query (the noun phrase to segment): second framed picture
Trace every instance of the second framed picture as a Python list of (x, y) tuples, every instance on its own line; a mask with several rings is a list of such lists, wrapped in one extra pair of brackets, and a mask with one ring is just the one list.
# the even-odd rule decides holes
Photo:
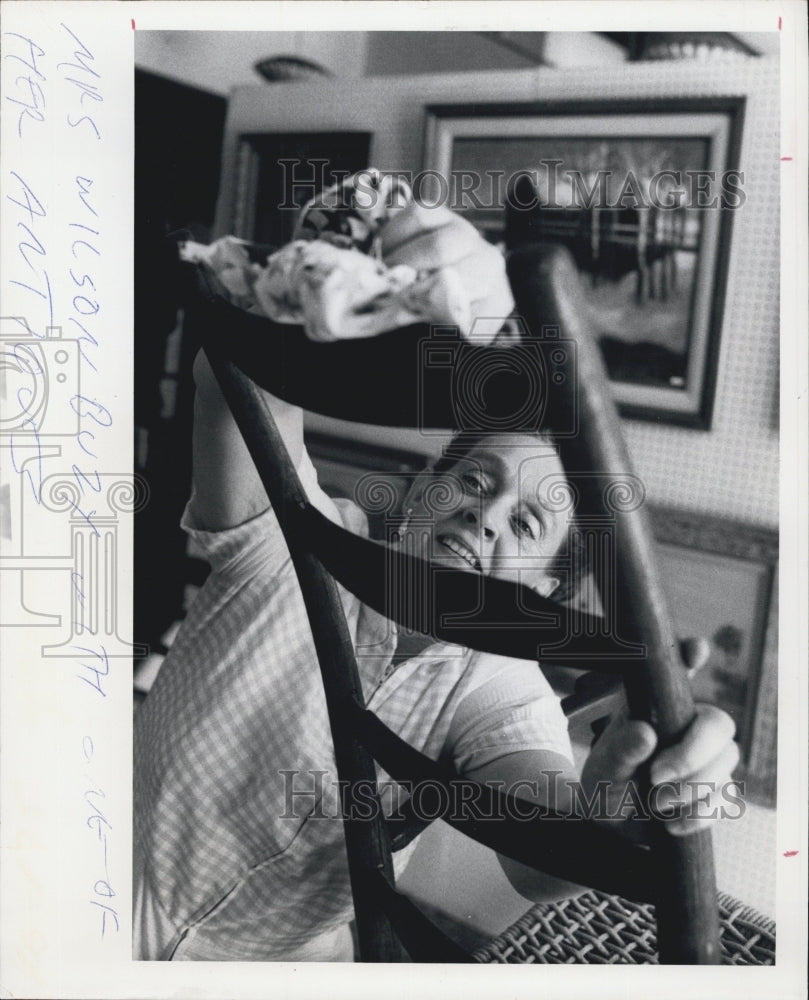
[(583, 303), (601, 345), (616, 398), (624, 416), (709, 429), (711, 422), (733, 214), (745, 202), (744, 177), (739, 168), (743, 98), (579, 103), (550, 102), (516, 105), (445, 105), (428, 107), (424, 170), (418, 194), (426, 204), (442, 201), (463, 214), (492, 241), (509, 250), (528, 243), (557, 242), (567, 246), (582, 275)]

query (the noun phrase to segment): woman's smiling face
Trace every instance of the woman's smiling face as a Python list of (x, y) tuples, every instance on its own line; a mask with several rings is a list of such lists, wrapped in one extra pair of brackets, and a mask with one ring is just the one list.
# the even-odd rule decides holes
[(567, 534), (571, 513), (568, 505), (558, 503), (559, 487), (565, 483), (563, 466), (553, 446), (530, 434), (500, 434), (482, 438), (447, 471), (420, 478), (412, 490), (406, 507), (412, 508), (410, 533), (417, 533), (421, 541), (414, 548), (423, 556), (441, 565), (525, 583), (547, 597), (558, 581), (548, 575), (548, 567)]

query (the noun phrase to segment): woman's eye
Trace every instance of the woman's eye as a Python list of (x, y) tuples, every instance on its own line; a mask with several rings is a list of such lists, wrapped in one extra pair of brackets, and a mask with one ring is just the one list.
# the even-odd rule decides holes
[(484, 490), (484, 484), (479, 477), (471, 473), (467, 473), (462, 476), (462, 481), (465, 487), (472, 492), (478, 494), (482, 494)]
[(518, 516), (515, 520), (516, 525), (520, 533), (534, 540), (537, 538), (537, 530), (532, 522)]

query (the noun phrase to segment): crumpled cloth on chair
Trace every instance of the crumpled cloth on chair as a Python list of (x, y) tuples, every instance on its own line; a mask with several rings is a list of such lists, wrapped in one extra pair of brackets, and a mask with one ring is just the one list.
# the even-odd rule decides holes
[(263, 265), (252, 262), (245, 241), (227, 235), (209, 246), (188, 242), (181, 247), (181, 258), (208, 267), (236, 305), (283, 323), (303, 325), (309, 338), (320, 341), (365, 338), (418, 322), (457, 327), (463, 336), (481, 332), (487, 341), (498, 331), (514, 308), (501, 252), (486, 242), (469, 222), (444, 207), (427, 208), (417, 203), (405, 184), (370, 170), (322, 193), (303, 208), (292, 242), (271, 254)]

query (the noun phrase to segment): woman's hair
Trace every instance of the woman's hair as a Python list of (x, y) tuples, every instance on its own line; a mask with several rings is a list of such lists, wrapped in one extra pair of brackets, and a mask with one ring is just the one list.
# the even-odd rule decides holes
[[(587, 548), (582, 545), (575, 511), (570, 517), (566, 536), (547, 568), (547, 575), (558, 578), (559, 584), (550, 597), (559, 603), (571, 601), (578, 596), (583, 582), (589, 571)], [(497, 436), (497, 431), (458, 432), (445, 448), (442, 455), (432, 467), (432, 472), (438, 474), (446, 473), (485, 440)], [(558, 449), (552, 430), (539, 430), (525, 433), (551, 448), (558, 454)]]

